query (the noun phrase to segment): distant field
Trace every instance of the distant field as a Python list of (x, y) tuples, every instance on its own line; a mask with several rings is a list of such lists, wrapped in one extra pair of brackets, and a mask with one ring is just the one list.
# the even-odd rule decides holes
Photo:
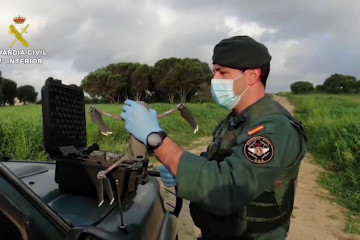
[(291, 95), (290, 100), (295, 106), (295, 115), (305, 123), (308, 130), (309, 138), (309, 151), (315, 156), (315, 160), (324, 167), (328, 171), (322, 175), (320, 183), (333, 193), (340, 197), (338, 200), (352, 210), (360, 213), (360, 95), (340, 95), (318, 94), (310, 94), (308, 95)]
[[(290, 95), (289, 98), (295, 106), (295, 113), (300, 120), (304, 122), (307, 127), (309, 135), (309, 150), (315, 157), (316, 161), (329, 171), (321, 178), (321, 183), (332, 192), (341, 197), (340, 201), (352, 210), (360, 212), (360, 95), (332, 95), (312, 94), (310, 95)], [(48, 160), (48, 156), (43, 148), (42, 112), (40, 105), (31, 105), (27, 106), (0, 107), (0, 155), (9, 157), (13, 159), (34, 160)], [(160, 120), (160, 125), (172, 138), (183, 146), (189, 146), (200, 137), (210, 136), (217, 123), (227, 115), (227, 111), (219, 107), (215, 103), (197, 104), (186, 103), (186, 106), (190, 109), (200, 126), (199, 132), (195, 135), (186, 121), (182, 119), (179, 112), (174, 113)], [(86, 107), (88, 145), (98, 143), (102, 150), (117, 152), (125, 152), (129, 135), (124, 128), (124, 122), (102, 117), (114, 134), (110, 136), (101, 135), (95, 124), (91, 120), (87, 111), (89, 106)], [(96, 105), (97, 108), (113, 114), (120, 114), (122, 105), (108, 104)], [(153, 104), (149, 106), (161, 113), (175, 107), (177, 104)]]
[[(6, 156), (13, 159), (32, 160), (46, 160), (49, 158), (43, 148), (42, 110), (40, 105), (30, 105), (26, 106), (0, 107), (0, 155)], [(161, 126), (175, 141), (184, 146), (189, 146), (191, 142), (203, 136), (210, 136), (218, 121), (224, 118), (228, 114), (225, 110), (212, 103), (196, 104), (186, 103), (185, 106), (192, 112), (200, 127), (198, 134), (193, 134), (190, 126), (181, 116), (179, 112), (175, 112), (159, 120)], [(129, 136), (128, 132), (124, 129), (124, 122), (115, 120), (104, 116), (104, 121), (114, 133), (110, 136), (103, 136), (99, 131), (96, 125), (92, 122), (88, 113), (89, 104), (86, 107), (87, 129), (88, 145), (95, 143), (99, 144), (102, 150), (117, 152), (125, 152)], [(94, 105), (99, 109), (117, 115), (121, 114), (122, 105), (108, 104)], [(175, 107), (176, 104), (151, 104), (150, 107), (155, 109), (159, 114)]]

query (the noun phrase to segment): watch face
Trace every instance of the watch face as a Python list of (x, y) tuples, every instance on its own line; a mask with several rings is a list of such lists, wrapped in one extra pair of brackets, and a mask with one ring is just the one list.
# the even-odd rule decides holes
[(149, 135), (147, 140), (149, 145), (154, 147), (161, 143), (162, 139), (161, 136), (157, 133), (153, 133)]

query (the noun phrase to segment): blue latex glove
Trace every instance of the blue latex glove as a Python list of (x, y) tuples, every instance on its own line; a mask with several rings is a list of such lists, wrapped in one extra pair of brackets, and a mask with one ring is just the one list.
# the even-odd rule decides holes
[(162, 180), (165, 185), (165, 186), (170, 187), (176, 186), (176, 180), (174, 176), (165, 166), (161, 166), (159, 169), (160, 171), (160, 175)]
[(125, 123), (125, 129), (129, 132), (136, 138), (143, 143), (146, 144), (147, 136), (152, 132), (164, 131), (160, 128), (157, 116), (157, 112), (153, 109), (148, 109), (144, 106), (134, 101), (128, 99), (124, 103), (123, 111), (121, 115), (122, 119), (124, 119)]

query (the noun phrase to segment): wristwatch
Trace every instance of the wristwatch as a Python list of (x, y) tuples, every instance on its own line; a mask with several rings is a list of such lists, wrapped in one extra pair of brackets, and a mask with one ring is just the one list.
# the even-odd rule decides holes
[(160, 146), (163, 142), (163, 141), (167, 135), (166, 134), (164, 131), (160, 131), (158, 132), (151, 132), (147, 137), (147, 149), (149, 153), (154, 153), (154, 150)]

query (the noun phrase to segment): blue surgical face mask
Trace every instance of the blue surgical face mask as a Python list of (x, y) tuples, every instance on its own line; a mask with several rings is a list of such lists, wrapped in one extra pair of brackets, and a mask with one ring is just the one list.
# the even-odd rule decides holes
[(237, 104), (240, 100), (242, 95), (246, 92), (249, 87), (249, 86), (238, 96), (237, 97), (234, 93), (233, 85), (234, 87), (234, 80), (238, 78), (240, 76), (244, 74), (243, 72), (242, 74), (237, 77), (234, 79), (212, 79), (211, 82), (211, 91), (214, 99), (217, 104), (229, 110), (232, 110)]

